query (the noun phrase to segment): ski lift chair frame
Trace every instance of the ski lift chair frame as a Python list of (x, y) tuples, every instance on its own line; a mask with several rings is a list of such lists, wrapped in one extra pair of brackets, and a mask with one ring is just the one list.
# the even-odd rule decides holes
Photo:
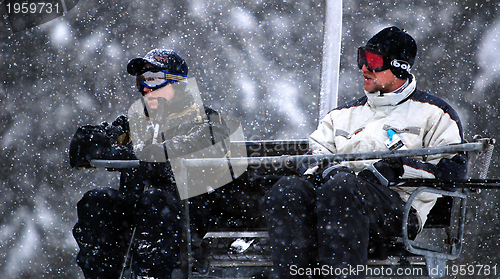
[[(383, 244), (387, 249), (377, 257), (381, 260), (385, 257), (400, 256), (399, 265), (408, 265), (407, 257), (414, 255), (424, 257), (427, 271), (436, 270), (438, 273), (428, 274), (430, 278), (439, 278), (444, 276), (446, 261), (458, 258), (462, 250), (466, 214), (466, 200), (469, 189), (492, 188), (498, 187), (500, 181), (486, 179), (495, 141), (487, 138), (483, 139), (475, 138), (474, 143), (461, 145), (463, 150), (452, 146), (443, 148), (441, 153), (455, 153), (461, 151), (466, 152), (469, 158), (468, 180), (445, 181), (434, 179), (415, 179), (401, 180), (406, 186), (418, 187), (410, 196), (405, 208), (402, 225), (403, 236), (383, 241), (389, 241)], [(231, 142), (232, 146), (244, 144), (249, 154), (255, 157), (232, 159), (232, 163), (246, 163), (263, 167), (269, 167), (264, 171), (268, 173), (276, 170), (275, 166), (283, 166), (290, 168), (297, 165), (302, 160), (332, 161), (368, 159), (397, 157), (420, 156), (429, 153), (430, 149), (420, 149), (416, 153), (411, 150), (400, 150), (393, 152), (375, 152), (363, 154), (338, 154), (329, 156), (297, 155), (309, 148), (306, 140), (293, 140), (291, 141), (257, 141)], [(410, 210), (412, 201), (423, 192), (433, 193), (441, 195), (435, 207), (440, 207), (439, 213), (431, 212), (427, 223), (424, 229), (437, 227), (445, 229), (447, 234), (446, 248), (417, 240), (408, 239), (407, 229)], [(189, 225), (183, 233), (183, 242), (181, 246), (180, 269), (182, 278), (203, 278), (192, 274), (191, 246)], [(93, 160), (91, 164), (95, 167), (115, 168), (126, 168), (138, 166), (139, 162), (133, 161)], [(220, 159), (185, 159), (184, 164), (186, 168), (209, 164), (211, 160), (222, 160)], [(186, 200), (184, 206), (184, 218), (189, 221), (188, 201)], [(470, 172), (474, 169), (479, 169), (479, 179), (473, 178)], [(266, 233), (261, 232), (255, 232), (250, 229), (245, 233), (253, 233), (266, 237)], [(226, 235), (239, 235), (234, 232), (226, 232)], [(457, 227), (453, 236), (451, 227)], [(446, 214), (441, 214), (444, 207)], [(377, 265), (376, 260), (371, 263)], [(279, 174), (274, 179), (280, 178)], [(371, 245), (379, 245), (379, 242)], [(404, 249), (400, 249), (402, 244)]]
[[(414, 186), (418, 188), (410, 195), (405, 207), (402, 225), (402, 236), (390, 239), (384, 239), (386, 247), (390, 247), (384, 255), (385, 257), (400, 256), (399, 265), (409, 265), (407, 258), (414, 256), (420, 256), (424, 258), (428, 276), (432, 278), (440, 278), (445, 274), (446, 261), (457, 259), (462, 251), (464, 230), (466, 218), (466, 202), (469, 188), (477, 188), (494, 187), (498, 185), (497, 181), (487, 182), (486, 178), (495, 141), (491, 139), (482, 139), (476, 138), (474, 147), (462, 145), (464, 150), (457, 147), (441, 153), (453, 153), (465, 151), (468, 157), (468, 179), (463, 181), (442, 181), (435, 179), (424, 179), (400, 180), (407, 186)], [(323, 158), (311, 158), (311, 156), (294, 156), (299, 150), (304, 150), (304, 146), (308, 146), (307, 141), (300, 140), (298, 141), (269, 141), (245, 142), (249, 154), (258, 155), (262, 157), (251, 157), (249, 164), (264, 166), (286, 166), (291, 167), (296, 165), (302, 159), (325, 159)], [(412, 203), (418, 195), (424, 192), (438, 194), (442, 196), (436, 204), (435, 209), (431, 213), (424, 229), (433, 228), (440, 228), (446, 230), (445, 246), (429, 244), (424, 241), (408, 239), (408, 221)], [(401, 154), (386, 152), (376, 152), (368, 155), (368, 157), (393, 157), (406, 156)], [(471, 179), (472, 165), (479, 165), (479, 179)], [(344, 156), (340, 155), (340, 159), (358, 159), (364, 157), (357, 154)], [(235, 232), (226, 232), (223, 237), (242, 234)], [(329, 160), (334, 161), (339, 156), (334, 155)], [(377, 261), (373, 259), (372, 264), (377, 265)], [(260, 232), (244, 232), (258, 234)], [(261, 153), (255, 153), (260, 149)], [(422, 149), (423, 153), (428, 152)], [(410, 149), (408, 154), (412, 154)]]
[[(406, 186), (414, 185), (418, 187), (410, 196), (406, 204), (403, 217), (402, 228), (402, 236), (395, 239), (395, 243), (403, 243), (406, 251), (412, 255), (419, 255), (425, 258), (426, 267), (430, 278), (440, 278), (446, 275), (446, 262), (458, 258), (462, 250), (464, 240), (464, 236), (466, 217), (466, 203), (468, 194), (476, 189), (498, 187), (498, 181), (487, 181), (487, 176), (495, 143), (495, 139), (480, 139), (476, 136), (474, 141), (480, 143), (481, 149), (467, 152), (468, 162), (467, 180), (446, 181), (431, 179), (421, 179), (407, 180), (404, 182)], [(424, 228), (444, 228), (448, 237), (445, 241), (445, 248), (416, 240), (412, 240), (408, 238), (408, 223), (411, 206), (416, 197), (422, 193), (432, 193), (441, 195), (437, 203), (429, 215), (429, 219)], [(439, 214), (443, 208), (446, 213), (445, 215)], [(473, 174), (476, 169), (477, 174)], [(451, 228), (455, 228), (454, 233)]]

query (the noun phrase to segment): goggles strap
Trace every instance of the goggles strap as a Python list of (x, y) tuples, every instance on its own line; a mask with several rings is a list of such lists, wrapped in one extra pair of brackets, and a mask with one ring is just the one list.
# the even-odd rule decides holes
[(397, 68), (401, 68), (403, 70), (408, 71), (406, 72), (410, 73), (411, 67), (411, 65), (407, 62), (403, 60), (401, 60), (393, 59), (390, 64), (393, 67)]

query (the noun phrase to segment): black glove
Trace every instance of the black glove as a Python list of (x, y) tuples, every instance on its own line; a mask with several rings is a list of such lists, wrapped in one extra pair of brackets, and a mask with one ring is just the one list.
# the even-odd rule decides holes
[(138, 156), (141, 161), (150, 162), (155, 162), (159, 163), (166, 162), (168, 158), (166, 151), (166, 150), (163, 144), (152, 144), (147, 146), (140, 152)]
[(111, 125), (106, 126), (105, 130), (107, 135), (111, 137), (113, 140), (117, 140), (120, 136), (130, 131), (129, 127), (129, 123), (127, 117), (123, 115), (121, 115), (114, 121), (113, 121)]
[(394, 181), (398, 178), (403, 175), (404, 171), (402, 160), (401, 158), (390, 158), (388, 159), (383, 159), (370, 165), (363, 170), (359, 175), (363, 178), (374, 181), (374, 177), (381, 185), (388, 186), (390, 181)]
[(103, 125), (84, 125), (86, 126), (79, 127), (71, 141), (69, 150), (70, 160), (70, 165), (73, 167), (90, 167), (90, 160), (103, 153), (106, 149), (111, 148), (112, 144), (110, 138), (106, 134)]
[(336, 163), (334, 164), (328, 166), (328, 167), (320, 169), (321, 176), (321, 180), (325, 183), (337, 174), (341, 172), (346, 172), (354, 174), (354, 173), (351, 169), (346, 166)]
[(77, 168), (84, 167), (90, 167), (90, 161), (93, 159), (112, 159), (119, 160), (136, 159), (131, 146), (125, 146), (114, 144), (115, 140), (109, 135), (107, 130), (110, 126), (105, 122), (98, 125), (86, 125), (78, 128), (78, 129), (71, 141), (69, 150), (70, 160), (70, 165)]
[(107, 122), (103, 122), (99, 125), (96, 127), (99, 127), (104, 131), (106, 135), (112, 139), (114, 141), (116, 141), (119, 137), (125, 133), (127, 133), (130, 131), (129, 127), (129, 123), (127, 117), (123, 115), (120, 115), (110, 126)]
[(124, 132), (129, 132), (129, 124), (127, 116), (123, 115), (121, 115), (114, 121), (113, 121), (111, 125), (116, 127), (120, 127), (123, 131)]
[(304, 174), (308, 180), (314, 183), (314, 184), (321, 185), (329, 181), (333, 177), (337, 174), (341, 172), (345, 172), (355, 174), (352, 170), (346, 166), (337, 163), (333, 163), (326, 166), (327, 167), (319, 166), (315, 166), (309, 169)]
[(137, 159), (133, 151), (133, 149), (131, 145), (123, 145), (113, 144), (102, 152), (99, 157), (94, 158), (96, 159), (100, 159), (119, 160), (135, 160)]

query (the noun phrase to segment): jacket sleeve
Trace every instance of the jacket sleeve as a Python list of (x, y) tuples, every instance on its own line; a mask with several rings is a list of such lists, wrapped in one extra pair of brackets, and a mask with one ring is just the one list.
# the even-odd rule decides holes
[(309, 137), (309, 144), (311, 151), (310, 151), (312, 155), (321, 154), (333, 154), (337, 153), (334, 141), (335, 135), (334, 137), (334, 132), (333, 121), (330, 120), (332, 116), (330, 112), (321, 120), (317, 128)]
[(404, 166), (405, 172), (403, 176), (405, 178), (427, 178), (450, 179), (465, 179), (467, 174), (467, 157), (464, 153), (460, 153), (450, 158), (441, 158), (437, 165), (430, 163), (426, 163), (422, 161), (411, 158), (404, 158), (402, 159)]
[(216, 112), (205, 107), (207, 117), (202, 123), (193, 123), (193, 122), (182, 124), (177, 131), (173, 132), (176, 135), (162, 143), (166, 149), (169, 157), (178, 157), (183, 156), (197, 152), (201, 152), (204, 157), (222, 157), (226, 155), (229, 150), (229, 129), (225, 124), (221, 116)]

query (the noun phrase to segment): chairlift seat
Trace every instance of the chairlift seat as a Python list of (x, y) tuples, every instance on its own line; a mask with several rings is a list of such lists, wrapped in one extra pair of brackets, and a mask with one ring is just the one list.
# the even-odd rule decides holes
[[(423, 269), (422, 277), (438, 278), (443, 277), (446, 261), (455, 259), (459, 256), (463, 243), (463, 236), (467, 190), (463, 189), (424, 187), (419, 187), (410, 198), (403, 220), (403, 229), (407, 226), (411, 202), (419, 192), (425, 191), (442, 194), (429, 214), (423, 230), (414, 241), (403, 236), (386, 239), (371, 239), (369, 246), (369, 266), (390, 266), (419, 267)], [(267, 230), (262, 225), (256, 228), (239, 228), (235, 230), (228, 228), (223, 228), (219, 231), (209, 232), (203, 240), (206, 256), (206, 267), (204, 271), (206, 276), (220, 274), (223, 270), (234, 269), (231, 275), (240, 278), (244, 277), (261, 278), (268, 276), (272, 265)], [(237, 142), (232, 144), (238, 145), (245, 144), (249, 157), (257, 157), (295, 155), (302, 155), (308, 151), (308, 144), (306, 140), (295, 140), (293, 141), (259, 141)], [(289, 175), (291, 171), (275, 168), (249, 168), (244, 180), (239, 181), (244, 188), (268, 188), (284, 175)], [(251, 244), (246, 250), (239, 253), (235, 251), (233, 246), (238, 241)], [(259, 212), (259, 208), (252, 208), (247, 211)], [(487, 158), (475, 164), (483, 164)], [(493, 144), (493, 141), (488, 141), (488, 146)], [(194, 273), (196, 277), (202, 274)], [(473, 154), (469, 154), (472, 160)]]

